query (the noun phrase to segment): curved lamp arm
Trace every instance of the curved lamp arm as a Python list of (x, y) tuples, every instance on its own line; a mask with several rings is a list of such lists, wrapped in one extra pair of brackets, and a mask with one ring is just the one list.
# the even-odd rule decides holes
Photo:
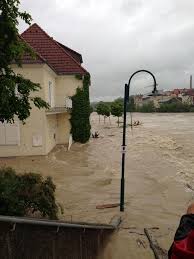
[(131, 79), (132, 81), (133, 76), (137, 74), (137, 73), (144, 72), (149, 74), (153, 77), (154, 83), (153, 88), (154, 86), (152, 93), (155, 93), (157, 90), (156, 85), (157, 87), (156, 79), (152, 72), (151, 72), (147, 70), (139, 70), (135, 72), (131, 75), (131, 76), (128, 82), (127, 92), (127, 96), (129, 99), (129, 94)]

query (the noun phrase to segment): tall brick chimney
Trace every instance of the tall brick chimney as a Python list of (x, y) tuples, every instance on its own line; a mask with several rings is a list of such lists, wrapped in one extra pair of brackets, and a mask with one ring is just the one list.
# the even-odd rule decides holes
[(190, 75), (190, 89), (192, 89), (192, 75)]

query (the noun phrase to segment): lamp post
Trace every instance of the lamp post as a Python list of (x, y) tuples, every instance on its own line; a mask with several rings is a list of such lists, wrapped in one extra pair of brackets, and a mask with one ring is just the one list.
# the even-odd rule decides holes
[(155, 77), (150, 71), (146, 70), (138, 70), (132, 74), (128, 82), (128, 84), (125, 84), (124, 95), (124, 100), (123, 119), (123, 131), (122, 150), (122, 163), (121, 178), (120, 197), (120, 211), (123, 212), (124, 210), (124, 204), (125, 186), (125, 162), (126, 144), (126, 112), (127, 104), (129, 101), (129, 95), (131, 79), (134, 78), (132, 77), (138, 73), (143, 72), (149, 73), (153, 78), (154, 82), (153, 89), (152, 93), (154, 94), (157, 91), (156, 86), (157, 86)]

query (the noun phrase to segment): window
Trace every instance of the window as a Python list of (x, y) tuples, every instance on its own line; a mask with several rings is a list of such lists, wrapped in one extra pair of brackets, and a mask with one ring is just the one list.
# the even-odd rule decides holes
[(51, 107), (55, 106), (54, 105), (53, 94), (53, 85), (51, 81), (49, 81), (48, 88), (48, 102)]
[(18, 122), (12, 123), (14, 124), (8, 123), (4, 123), (0, 122), (0, 145), (19, 145), (20, 143), (20, 139), (19, 124)]

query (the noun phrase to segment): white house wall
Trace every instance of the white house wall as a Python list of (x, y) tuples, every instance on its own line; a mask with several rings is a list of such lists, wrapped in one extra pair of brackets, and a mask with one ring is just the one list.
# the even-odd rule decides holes
[(82, 80), (79, 80), (75, 78), (75, 75), (66, 75), (64, 76), (58, 76), (56, 79), (56, 106), (60, 106), (59, 107), (64, 105), (65, 101), (64, 97), (66, 96), (67, 97), (73, 96), (76, 92), (76, 90), (78, 87), (82, 88), (83, 86)]
[[(26, 120), (24, 125), (18, 121), (17, 128), (17, 132), (12, 132), (13, 138), (11, 144), (11, 139), (9, 145), (3, 142), (3, 128), (0, 128), (0, 157), (21, 156), (42, 155), (46, 155), (54, 148), (56, 144), (67, 144), (69, 139), (71, 127), (70, 120), (70, 114), (66, 112), (66, 113), (47, 115), (44, 109), (38, 109), (32, 104), (31, 116)], [(64, 107), (65, 103), (65, 97), (75, 95), (77, 87), (82, 87), (83, 85), (81, 80), (76, 79), (74, 75), (57, 76), (53, 70), (45, 64), (26, 64), (20, 68), (15, 65), (11, 65), (15, 73), (21, 74), (35, 83), (39, 83), (42, 88), (39, 92), (34, 92), (31, 96), (39, 96), (48, 102), (49, 98), (48, 87), (49, 82), (52, 82), (53, 88), (53, 105), (56, 107)], [(19, 138), (18, 143), (14, 143), (15, 139), (14, 134), (18, 134)]]
[[(45, 154), (45, 141), (44, 133), (45, 129), (44, 116), (45, 112), (44, 110), (40, 110), (33, 105), (32, 106), (31, 115), (26, 121), (24, 125), (16, 119), (16, 123), (18, 123), (18, 128), (20, 139), (18, 144), (12, 143), (5, 145), (0, 145), (0, 157), (18, 156), (35, 155), (41, 155)], [(39, 83), (43, 86), (44, 79), (43, 72), (42, 74), (43, 69), (43, 65), (32, 65), (23, 65), (22, 69), (14, 65), (12, 66), (15, 72), (21, 74), (26, 78), (30, 79), (35, 83)], [(33, 96), (37, 95), (44, 99), (45, 94), (43, 88), (39, 92), (31, 94)], [(40, 145), (33, 146), (33, 140), (38, 139), (43, 141), (39, 142)]]

